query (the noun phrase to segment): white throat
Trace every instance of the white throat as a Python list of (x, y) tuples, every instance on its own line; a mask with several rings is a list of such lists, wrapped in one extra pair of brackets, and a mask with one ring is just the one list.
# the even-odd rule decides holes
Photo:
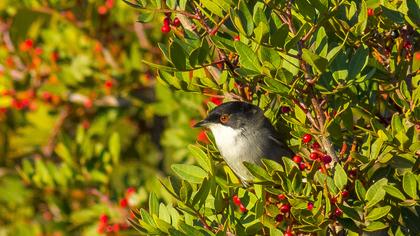
[(209, 127), (213, 134), (214, 135), (217, 146), (221, 154), (226, 158), (233, 155), (239, 153), (235, 150), (238, 144), (237, 142), (238, 134), (239, 136), (241, 132), (240, 130), (236, 130), (228, 126), (227, 126), (220, 124), (211, 124)]

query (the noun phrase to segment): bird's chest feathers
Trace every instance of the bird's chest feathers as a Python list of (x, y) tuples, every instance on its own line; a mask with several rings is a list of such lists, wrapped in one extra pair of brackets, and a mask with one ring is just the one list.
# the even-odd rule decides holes
[(243, 155), (246, 150), (248, 145), (245, 141), (241, 130), (232, 128), (228, 126), (225, 126), (220, 124), (216, 124), (209, 127), (214, 135), (217, 146), (222, 156), (226, 159), (235, 159)]

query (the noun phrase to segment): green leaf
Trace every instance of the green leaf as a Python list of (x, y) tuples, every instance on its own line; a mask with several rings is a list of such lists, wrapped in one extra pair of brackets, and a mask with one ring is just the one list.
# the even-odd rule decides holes
[(357, 75), (359, 75), (366, 65), (367, 65), (369, 57), (369, 49), (365, 46), (363, 47), (359, 47), (351, 59), (349, 65), (348, 69), (349, 71), (348, 76), (348, 80), (352, 80), (352, 79), (356, 78)]
[(255, 39), (257, 42), (261, 44), (266, 42), (267, 36), (268, 32), (269, 34), (269, 29), (266, 23), (260, 22), (256, 28), (254, 29)]
[(302, 50), (302, 56), (303, 60), (304, 60), (314, 68), (320, 73), (324, 72), (325, 71), (328, 64), (328, 60), (316, 54), (305, 48), (303, 49)]
[(266, 168), (271, 172), (269, 173), (273, 173), (275, 171), (282, 172), (284, 171), (282, 165), (276, 161), (275, 161), (268, 159), (262, 159), (262, 162)]
[(154, 192), (150, 192), (149, 197), (149, 213), (152, 215), (159, 215), (159, 203), (156, 194)]
[(263, 86), (264, 89), (273, 93), (279, 94), (284, 96), (288, 95), (290, 89), (288, 86), (281, 82), (277, 80), (272, 78), (266, 77), (264, 80), (266, 86)]
[(109, 150), (112, 157), (113, 163), (118, 163), (120, 158), (120, 148), (121, 150), (120, 138), (119, 133), (115, 132), (111, 135), (111, 136), (109, 140)]
[(144, 63), (149, 66), (153, 68), (159, 69), (161, 71), (173, 72), (177, 70), (176, 69), (171, 67), (165, 66), (158, 64), (157, 64), (143, 60), (142, 59), (142, 63)]
[(291, 171), (293, 167), (294, 167), (298, 169), (298, 167), (296, 163), (294, 162), (289, 158), (282, 158), (284, 165), (287, 176)]
[(266, 170), (263, 169), (263, 168), (256, 164), (247, 162), (243, 162), (244, 166), (251, 172), (251, 174), (258, 178), (262, 180), (271, 181), (272, 181), (272, 178), (268, 175)]
[(159, 214), (158, 212), (159, 219), (160, 219), (168, 223), (171, 223), (171, 218), (168, 210), (166, 206), (164, 205), (166, 204), (160, 203), (159, 208)]
[(55, 148), (55, 151), (56, 153), (63, 161), (71, 166), (74, 166), (74, 162), (72, 158), (72, 156), (70, 152), (67, 148), (63, 143), (58, 143)]
[(242, 67), (243, 67), (252, 71), (256, 72), (260, 72), (261, 70), (261, 65), (255, 53), (245, 44), (239, 41), (236, 41), (234, 45), (236, 50), (238, 53), (239, 57), (239, 61)]
[(270, 41), (271, 45), (277, 47), (283, 48), (287, 38), (289, 29), (287, 25), (288, 24), (282, 24), (272, 35), (271, 33)]
[(371, 186), (367, 191), (365, 197), (366, 201), (368, 202), (366, 206), (368, 208), (373, 206), (384, 199), (386, 193), (384, 189), (383, 188), (387, 183), (388, 180), (386, 178), (382, 178)]
[(143, 23), (148, 23), (152, 21), (155, 17), (155, 12), (153, 11), (140, 11), (137, 18), (137, 21)]
[(206, 176), (207, 178), (207, 172), (202, 169), (199, 167), (194, 165), (184, 164), (175, 164), (171, 166), (172, 170), (180, 177), (185, 180), (192, 183), (201, 183)]
[(203, 169), (212, 173), (212, 168), (211, 161), (210, 159), (202, 149), (195, 145), (189, 145), (188, 148), (192, 156), (193, 156), (196, 158), (197, 162)]
[(368, 17), (367, 13), (367, 9), (366, 2), (363, 0), (361, 2), (361, 6), (360, 10), (358, 14), (358, 18), (357, 22), (359, 22), (352, 27), (352, 28), (354, 35), (359, 36), (363, 34), (366, 28), (368, 20), (367, 17)]
[(335, 167), (334, 180), (334, 182), (338, 189), (341, 190), (346, 186), (347, 182), (347, 176), (345, 171), (341, 165), (339, 164), (338, 163)]
[(391, 209), (391, 206), (383, 206), (385, 207), (380, 207), (372, 209), (366, 217), (365, 219), (370, 221), (374, 221), (379, 219), (383, 217), (388, 214), (388, 213)]
[(358, 197), (358, 199), (363, 201), (365, 199), (366, 191), (361, 182), (359, 181), (361, 180), (356, 180), (355, 183), (355, 190), (356, 194)]
[(198, 207), (200, 208), (206, 201), (210, 190), (211, 184), (207, 179), (208, 178), (205, 178), (196, 194), (194, 196), (191, 204), (195, 206), (198, 202)]
[(410, 172), (406, 172), (403, 177), (403, 188), (406, 194), (410, 196), (411, 198), (416, 199), (417, 199), (417, 185), (416, 178), (414, 174)]
[(170, 54), (171, 61), (178, 70), (185, 70), (186, 68), (186, 56), (184, 51), (182, 47), (177, 41), (173, 41), (173, 42), (170, 46), (169, 52)]
[(395, 187), (391, 185), (385, 185), (387, 186), (383, 186), (384, 190), (390, 195), (401, 200), (405, 201), (406, 199), (404, 195), (400, 190)]
[(249, 36), (253, 33), (254, 27), (252, 16), (246, 4), (246, 1), (242, 0), (240, 0), (238, 4), (239, 8), (232, 11), (231, 12), (232, 19), (235, 26), (238, 30), (241, 33), (245, 35)]
[(383, 229), (388, 228), (388, 225), (385, 224), (381, 222), (372, 222), (365, 228), (364, 229), (364, 230), (370, 232), (377, 231)]

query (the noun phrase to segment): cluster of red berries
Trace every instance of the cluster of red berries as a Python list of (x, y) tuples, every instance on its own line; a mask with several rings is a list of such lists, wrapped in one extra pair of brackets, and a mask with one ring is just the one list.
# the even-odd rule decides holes
[(110, 9), (113, 8), (114, 4), (114, 0), (106, 0), (105, 3), (106, 4), (100, 5), (97, 9), (97, 10), (100, 15), (104, 15), (107, 14)]
[(168, 12), (166, 14), (165, 12), (165, 17), (163, 21), (163, 26), (161, 28), (162, 33), (169, 33), (171, 29), (170, 25), (174, 26), (175, 27), (179, 27), (181, 24), (180, 20), (176, 16), (171, 22), (171, 14), (172, 13)]
[[(104, 233), (110, 233), (114, 232), (115, 233), (120, 231), (121, 230), (125, 230), (129, 228), (128, 224), (124, 222), (114, 223), (110, 224), (109, 216), (106, 214), (101, 214), (99, 218), (97, 232), (101, 234)], [(126, 210), (129, 205), (129, 198), (135, 194), (137, 190), (133, 187), (129, 187), (126, 191), (124, 196), (119, 202), (119, 206), (125, 210)]]
[[(290, 213), (291, 209), (291, 205), (287, 202), (286, 201), (287, 198), (285, 194), (278, 194), (277, 197), (280, 202), (282, 202), (279, 208), (280, 212), (280, 214), (276, 215), (275, 220), (277, 223), (281, 223), (284, 219), (286, 216), (287, 218)], [(292, 230), (291, 229), (289, 225), (288, 229), (282, 234), (292, 236), (293, 234)]]
[(238, 206), (239, 206), (239, 208), (242, 213), (246, 213), (248, 210), (246, 208), (241, 202), (240, 198), (236, 195), (235, 194), (232, 198), (234, 204)]
[(125, 230), (129, 228), (129, 225), (126, 223), (115, 223), (111, 224), (109, 221), (109, 216), (106, 214), (101, 214), (99, 218), (99, 221), (97, 231), (99, 234), (106, 233), (110, 233), (114, 232), (116, 233), (120, 231), (121, 230)]
[[(332, 160), (331, 156), (328, 155), (323, 153), (320, 149), (321, 147), (318, 142), (315, 141), (311, 146), (312, 151), (309, 156), (310, 159), (316, 161), (314, 160), (320, 161), (325, 164), (329, 164)], [(302, 137), (302, 141), (304, 144), (308, 144), (313, 140), (312, 135), (308, 134), (304, 134), (304, 136)]]

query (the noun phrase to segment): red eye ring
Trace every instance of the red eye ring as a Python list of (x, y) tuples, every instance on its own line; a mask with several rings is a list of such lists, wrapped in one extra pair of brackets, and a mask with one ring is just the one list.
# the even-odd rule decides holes
[(229, 120), (229, 115), (227, 114), (222, 114), (220, 117), (220, 122), (224, 124), (228, 122)]

